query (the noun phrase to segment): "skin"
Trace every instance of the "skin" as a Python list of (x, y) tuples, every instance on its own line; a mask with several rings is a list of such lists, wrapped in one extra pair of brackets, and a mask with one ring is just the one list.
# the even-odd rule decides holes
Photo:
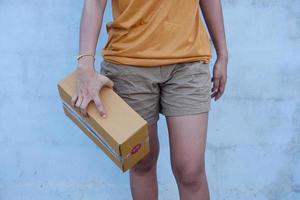
[(202, 11), (205, 22), (217, 53), (217, 59), (214, 65), (213, 72), (212, 83), (213, 81), (212, 93), (211, 97), (216, 101), (222, 96), (224, 92), (227, 79), (227, 74), (228, 54), (225, 36), (224, 24), (222, 8), (220, 0), (199, 0), (199, 4)]
[[(76, 71), (77, 69), (76, 91), (72, 97), (71, 102), (72, 106), (78, 109), (81, 114), (85, 117), (88, 117), (87, 112), (87, 106), (93, 100), (99, 112), (102, 117), (107, 117), (104, 107), (99, 96), (99, 92), (102, 87), (106, 86), (112, 88), (114, 82), (107, 77), (103, 75), (96, 72), (94, 64), (94, 58), (90, 56), (85, 56), (78, 60), (77, 66)], [(106, 0), (85, 0), (81, 18), (80, 29), (79, 54), (90, 54), (95, 55), (96, 48), (102, 24), (104, 11), (106, 6)]]
[[(208, 200), (210, 199), (205, 167), (205, 153), (208, 123), (208, 112), (198, 114), (183, 116), (166, 116), (170, 145), (170, 154), (172, 170), (177, 183), (179, 194), (181, 200)], [(223, 95), (227, 78), (227, 71), (228, 55), (225, 37), (222, 8), (219, 0), (200, 0), (199, 3), (210, 35), (217, 54), (217, 59), (214, 64), (212, 82), (213, 83), (211, 96), (216, 101)], [(129, 171), (131, 192), (133, 200), (158, 200), (157, 166), (157, 162), (159, 154), (159, 142), (157, 134), (157, 123), (153, 123), (148, 126), (150, 149), (149, 153), (133, 167)], [(83, 116), (87, 116), (86, 110), (89, 102), (94, 101), (101, 116), (105, 117), (106, 114), (98, 94), (103, 86), (113, 87), (113, 82), (107, 77), (97, 73), (94, 68), (94, 59), (91, 57), (83, 57), (78, 62), (77, 70), (78, 71), (76, 91), (72, 99), (73, 106), (79, 109)], [(81, 21), (80, 32), (80, 54), (90, 53), (94, 55), (99, 34), (102, 23), (103, 15), (106, 5), (106, 0), (85, 0)]]

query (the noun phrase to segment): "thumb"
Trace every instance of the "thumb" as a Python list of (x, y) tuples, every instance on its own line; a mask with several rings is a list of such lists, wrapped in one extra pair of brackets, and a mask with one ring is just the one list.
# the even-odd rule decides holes
[(107, 81), (103, 84), (111, 88), (113, 88), (114, 84), (112, 80), (108, 78), (107, 77)]

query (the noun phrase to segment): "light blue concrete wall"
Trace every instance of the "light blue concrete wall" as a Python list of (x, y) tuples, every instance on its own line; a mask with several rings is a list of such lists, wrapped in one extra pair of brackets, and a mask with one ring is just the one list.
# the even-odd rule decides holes
[[(75, 68), (78, 45), (78, 35), (82, 1), (66, 0), (28, 0), (0, 1), (0, 63), (1, 67), (0, 80), (0, 200), (18, 200), (47, 199), (51, 200), (72, 199), (111, 199), (122, 200), (130, 199), (128, 173), (122, 173), (63, 113), (56, 86), (57, 82)], [(222, 99), (213, 103), (210, 115), (206, 160), (211, 197), (214, 200), (300, 200), (300, 21), (300, 2), (296, 0), (223, 0), (223, 7), (230, 58), (228, 69), (228, 81), (226, 91)], [(159, 123), (159, 136), (161, 143), (161, 150), (158, 166), (159, 191), (161, 199), (166, 200), (178, 199), (177, 188), (171, 172), (166, 126), (163, 115)], [(101, 61), (100, 50), (108, 37), (103, 24), (98, 47), (97, 70)], [(110, 3), (107, 8), (104, 24), (111, 19)]]

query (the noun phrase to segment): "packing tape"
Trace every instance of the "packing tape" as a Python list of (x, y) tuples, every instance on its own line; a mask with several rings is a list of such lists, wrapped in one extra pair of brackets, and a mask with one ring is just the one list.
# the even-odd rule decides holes
[(73, 116), (80, 122), (82, 126), (86, 128), (104, 147), (117, 159), (121, 161), (122, 163), (132, 155), (133, 155), (139, 151), (145, 143), (146, 144), (149, 140), (149, 136), (143, 141), (142, 142), (137, 144), (133, 147), (129, 153), (124, 156), (123, 157), (118, 154), (101, 135), (101, 134), (92, 127), (87, 121), (70, 106), (66, 101), (61, 98), (63, 105), (70, 113)]

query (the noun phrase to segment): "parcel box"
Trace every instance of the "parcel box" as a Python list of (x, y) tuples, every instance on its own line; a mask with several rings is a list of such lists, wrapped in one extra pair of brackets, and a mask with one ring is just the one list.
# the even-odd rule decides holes
[(88, 117), (82, 116), (78, 110), (71, 105), (71, 100), (75, 90), (76, 84), (76, 70), (70, 74), (58, 83), (58, 88), (62, 103), (64, 112), (94, 143), (101, 148), (104, 153), (124, 172), (135, 164), (149, 152), (149, 148), (148, 125), (146, 120), (145, 120), (132, 108), (111, 88), (104, 86), (99, 93), (102, 103), (107, 114), (106, 118), (101, 117), (93, 101), (87, 106)]

